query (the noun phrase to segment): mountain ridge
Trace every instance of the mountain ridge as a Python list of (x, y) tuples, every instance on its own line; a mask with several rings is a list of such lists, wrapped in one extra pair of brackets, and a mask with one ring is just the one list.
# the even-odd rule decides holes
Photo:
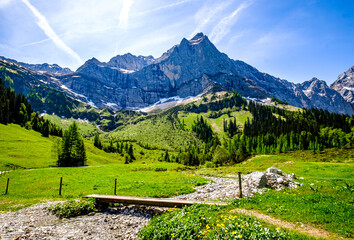
[(330, 89), (325, 82), (318, 80), (309, 81), (318, 82), (310, 87), (307, 82), (297, 84), (278, 78), (266, 73), (261, 72), (252, 66), (242, 61), (229, 58), (226, 54), (219, 51), (206, 35), (199, 33), (189, 40), (183, 38), (180, 43), (173, 46), (156, 59), (151, 56), (136, 56), (130, 53), (113, 57), (106, 63), (93, 58), (88, 60), (73, 73), (56, 76), (59, 86), (62, 90), (84, 96), (81, 100), (94, 103), (90, 105), (102, 108), (108, 107), (114, 110), (125, 109), (138, 109), (148, 107), (165, 98), (176, 97), (184, 98), (200, 95), (216, 86), (224, 90), (234, 89), (245, 97), (263, 99), (270, 97), (275, 97), (297, 107), (318, 107), (329, 111), (354, 115), (353, 104), (345, 100), (342, 95), (333, 89), (332, 84)]

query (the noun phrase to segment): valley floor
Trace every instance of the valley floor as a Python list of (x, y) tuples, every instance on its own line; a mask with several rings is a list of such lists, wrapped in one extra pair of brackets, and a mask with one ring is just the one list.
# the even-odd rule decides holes
[[(50, 213), (47, 208), (61, 202), (58, 201), (39, 204), (13, 212), (6, 212), (0, 213), (0, 239), (7, 239), (137, 239), (139, 230), (150, 221), (153, 216), (159, 215), (165, 212), (174, 211), (159, 207), (141, 206), (132, 205), (126, 206), (121, 205), (107, 208), (104, 212), (96, 212), (83, 216), (76, 217), (68, 219), (60, 219)], [(196, 192), (173, 197), (174, 198), (201, 201), (225, 200), (233, 198), (238, 195), (239, 191), (237, 179), (233, 178), (205, 177), (211, 182), (202, 186), (196, 187)], [(324, 230), (315, 228), (307, 224), (296, 224), (287, 222), (256, 211), (233, 207), (230, 212), (255, 217), (266, 223), (290, 230), (295, 230), (311, 237), (318, 237), (331, 239), (337, 236)], [(253, 173), (243, 177), (243, 191), (245, 195), (252, 195), (258, 192), (261, 193), (265, 190), (257, 187), (259, 178)]]

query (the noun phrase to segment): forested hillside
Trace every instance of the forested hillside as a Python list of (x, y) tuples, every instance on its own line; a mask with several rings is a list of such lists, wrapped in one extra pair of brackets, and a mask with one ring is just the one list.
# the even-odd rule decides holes
[(60, 127), (41, 117), (36, 113), (33, 110), (27, 99), (23, 94), (19, 93), (15, 93), (10, 87), (6, 88), (3, 81), (0, 78), (0, 123), (4, 124), (13, 123), (18, 124), (28, 129), (32, 129), (39, 132), (44, 136), (47, 137), (50, 135), (58, 136), (62, 136), (62, 130)]

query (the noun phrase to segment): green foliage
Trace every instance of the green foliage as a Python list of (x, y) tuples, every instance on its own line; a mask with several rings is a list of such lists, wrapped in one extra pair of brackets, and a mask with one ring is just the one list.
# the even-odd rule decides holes
[(84, 144), (84, 142), (80, 133), (79, 132), (78, 126), (75, 121), (69, 128), (64, 134), (60, 148), (58, 150), (58, 158), (57, 165), (60, 167), (64, 167), (85, 166), (86, 164), (86, 152)]
[(200, 119), (198, 116), (197, 119), (192, 126), (192, 129), (196, 134), (198, 138), (207, 143), (214, 141), (213, 132), (210, 125), (207, 124), (207, 123), (201, 115)]
[(219, 214), (225, 212), (227, 208), (213, 205), (194, 205), (180, 210), (174, 209), (168, 209), (165, 214), (163, 214), (152, 219), (149, 224), (140, 231), (139, 235), (139, 239), (152, 239), (156, 240), (163, 239), (246, 239), (309, 239), (309, 238), (292, 233), (288, 233), (274, 226), (269, 227), (253, 218), (237, 214), (231, 214), (227, 211), (224, 216)]
[(223, 109), (226, 108), (240, 107), (247, 104), (247, 101), (239, 94), (235, 91), (231, 91), (231, 96), (228, 95), (221, 100), (216, 100), (217, 98), (215, 94), (211, 96), (211, 102), (206, 103), (202, 103), (197, 106), (196, 104), (192, 103), (185, 106), (183, 110), (190, 112), (199, 113), (211, 111), (215, 112)]
[(67, 130), (71, 124), (75, 121), (78, 124), (79, 130), (81, 134), (84, 138), (92, 137), (100, 133), (101, 132), (97, 127), (95, 122), (89, 122), (85, 120), (70, 118), (71, 119), (63, 118), (60, 117), (56, 115), (43, 114), (43, 118), (59, 126), (64, 130)]
[(54, 124), (38, 116), (38, 114), (33, 112), (32, 108), (27, 99), (24, 95), (20, 93), (16, 94), (11, 88), (5, 88), (5, 85), (0, 78), (0, 123), (4, 124), (13, 123), (18, 124), (27, 129), (32, 129), (36, 131), (41, 132), (44, 137), (48, 137), (50, 135), (58, 136), (62, 136), (62, 132), (61, 128)]
[(94, 146), (98, 148), (98, 149), (102, 149), (102, 144), (100, 138), (98, 134), (96, 134), (94, 138)]
[(289, 103), (285, 101), (280, 100), (274, 97), (272, 97), (271, 100), (273, 102), (276, 104), (290, 105), (289, 104)]
[(215, 175), (219, 176), (234, 175), (239, 171), (245, 174), (255, 171), (263, 171), (272, 166), (279, 168), (286, 173), (294, 173), (298, 176), (304, 177), (304, 180), (296, 179), (295, 181), (306, 184), (305, 186), (290, 190), (275, 191), (271, 190), (255, 197), (241, 200), (233, 200), (236, 207), (260, 210), (266, 214), (292, 222), (310, 223), (313, 226), (337, 233), (344, 237), (353, 237), (353, 211), (351, 211), (352, 206), (353, 192), (350, 190), (353, 185), (353, 170), (354, 172), (353, 157), (354, 149), (326, 149), (322, 154), (315, 154), (311, 151), (297, 151), (286, 153), (279, 155), (262, 155), (256, 156), (240, 164), (236, 164), (232, 166), (209, 169), (199, 169), (196, 173), (206, 175)]
[(149, 117), (145, 120), (139, 122), (135, 124), (128, 124), (119, 128), (116, 130), (106, 135), (105, 138), (110, 139), (114, 139), (135, 142), (144, 148), (150, 150), (157, 149), (173, 151), (177, 151), (181, 148), (187, 148), (194, 140), (195, 142), (195, 137), (189, 133), (178, 128), (177, 125), (179, 125), (177, 117), (172, 118), (167, 114), (162, 114), (160, 115), (153, 115)]
[(227, 136), (230, 138), (232, 138), (237, 132), (238, 134), (238, 127), (236, 123), (236, 118), (234, 118), (233, 122), (232, 119), (229, 121), (228, 121), (224, 119), (223, 120), (223, 129), (226, 134), (227, 132)]
[(87, 199), (85, 200), (78, 200), (80, 201), (73, 200), (67, 201), (63, 203), (59, 203), (51, 207), (48, 207), (48, 210), (58, 217), (61, 218), (67, 218), (74, 217), (87, 214), (94, 211), (95, 209), (95, 200), (93, 199)]
[(260, 195), (258, 194), (251, 198), (239, 200), (234, 200), (234, 204), (239, 207), (252, 209), (254, 208), (259, 209), (268, 214), (295, 222), (304, 222), (322, 226), (329, 231), (341, 234), (342, 236), (351, 238), (354, 237), (354, 232), (351, 226), (354, 224), (354, 215), (352, 208), (353, 192), (346, 190), (348, 185), (342, 181), (331, 180), (324, 182), (314, 181), (317, 183), (310, 185), (308, 180), (304, 187), (292, 190), (270, 191), (265, 194)]

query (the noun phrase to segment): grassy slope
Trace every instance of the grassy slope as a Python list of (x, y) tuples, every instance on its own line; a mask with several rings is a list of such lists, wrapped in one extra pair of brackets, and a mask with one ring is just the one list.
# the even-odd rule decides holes
[[(46, 138), (42, 137), (40, 133), (22, 128), (18, 125), (12, 124), (6, 125), (0, 124), (0, 170), (12, 165), (21, 168), (39, 168), (55, 166), (56, 160), (56, 156), (53, 150), (54, 142), (59, 139), (54, 137)], [(123, 157), (118, 156), (115, 154), (108, 154), (94, 147), (90, 141), (85, 141), (87, 152), (87, 165), (97, 165), (117, 163), (123, 161)]]
[(81, 133), (83, 137), (88, 137), (93, 136), (98, 133), (100, 133), (100, 131), (99, 131), (94, 123), (90, 123), (82, 120), (75, 120), (73, 118), (69, 119), (63, 119), (56, 115), (50, 115), (46, 114), (45, 113), (44, 118), (49, 120), (54, 123), (60, 126), (63, 130), (67, 130), (72, 123), (74, 121), (76, 121), (80, 129), (80, 133)]
[(209, 118), (207, 117), (207, 113), (201, 113), (199, 114), (195, 113), (183, 112), (179, 112), (178, 116), (181, 122), (184, 122), (186, 130), (191, 130), (193, 122), (196, 121), (197, 117), (203, 116), (207, 121), (212, 128), (215, 133), (221, 138), (226, 137), (225, 133), (223, 131), (223, 119), (228, 120), (233, 119), (234, 116), (235, 118), (239, 129), (243, 129), (244, 124), (247, 120), (247, 118), (253, 119), (252, 118), (252, 116), (250, 112), (243, 110), (239, 111), (237, 111), (231, 112), (231, 118), (226, 114), (224, 114), (217, 118), (213, 119), (214, 118)]
[(151, 118), (140, 122), (134, 125), (129, 125), (120, 130), (107, 134), (105, 138), (111, 138), (115, 139), (136, 141), (143, 144), (147, 144), (152, 147), (156, 147), (169, 150), (176, 151), (182, 148), (182, 149), (186, 147), (195, 140), (192, 134), (181, 130), (175, 129), (172, 122), (168, 120), (166, 116)]
[[(154, 197), (164, 197), (186, 193), (193, 191), (192, 186), (205, 183), (206, 179), (175, 171), (183, 165), (172, 163), (161, 163), (156, 161), (157, 157), (164, 152), (157, 150), (146, 151), (134, 143), (136, 160), (133, 164), (125, 165), (123, 156), (115, 153), (107, 153), (94, 147), (91, 141), (85, 141), (88, 167), (74, 168), (60, 168), (52, 167), (55, 163), (55, 157), (51, 151), (55, 138), (45, 138), (35, 131), (30, 131), (12, 124), (6, 126), (0, 124), (0, 170), (9, 170), (4, 165), (15, 165), (19, 167), (4, 174), (0, 175), (0, 210), (15, 209), (48, 199), (61, 199), (58, 195), (58, 186), (60, 177), (63, 177), (63, 198), (76, 198), (88, 194), (96, 193), (105, 194), (112, 194), (114, 178), (118, 178), (118, 186), (117, 193), (121, 195), (147, 196)], [(2, 195), (6, 185), (7, 178), (10, 178), (10, 188), (8, 196)]]
[(10, 124), (6, 126), (1, 124), (0, 125), (0, 168), (4, 168), (6, 165), (12, 165), (20, 167), (29, 168), (47, 167), (55, 164), (55, 158), (51, 151), (53, 144), (53, 139), (41, 137), (41, 134), (37, 132), (31, 130), (31, 131), (26, 130), (18, 125)]
[(228, 167), (223, 167), (215, 169), (202, 169), (198, 170), (198, 174), (219, 175), (235, 175), (239, 171), (246, 173), (254, 171), (263, 171), (272, 166), (278, 167), (286, 173), (294, 173), (298, 176), (304, 177), (304, 180), (297, 180), (305, 185), (294, 190), (268, 191), (267, 194), (257, 195), (251, 199), (245, 199), (241, 201), (234, 201), (237, 207), (260, 210), (260, 211), (289, 221), (296, 222), (309, 223), (317, 227), (322, 228), (338, 234), (344, 237), (353, 237), (354, 213), (352, 210), (354, 175), (354, 170), (353, 157), (354, 149), (329, 149), (320, 154), (314, 154), (310, 151), (299, 151), (278, 155), (269, 155), (257, 156), (243, 163)]

